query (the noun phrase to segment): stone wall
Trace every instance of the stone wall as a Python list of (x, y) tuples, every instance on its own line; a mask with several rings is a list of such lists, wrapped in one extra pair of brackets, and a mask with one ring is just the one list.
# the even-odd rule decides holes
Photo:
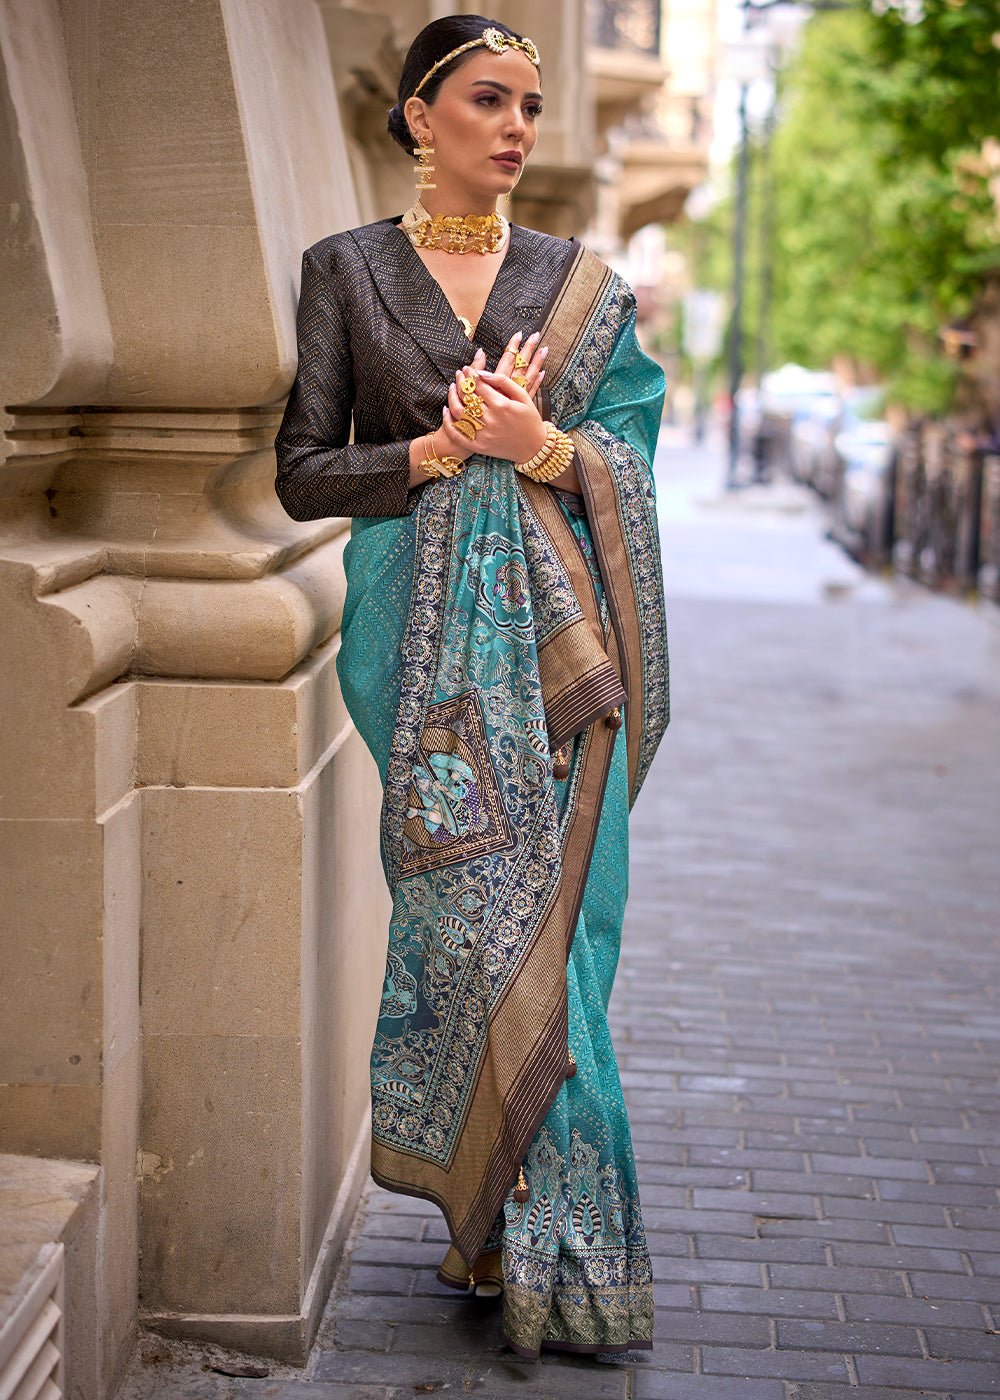
[(132, 1343), (138, 1307), (157, 1326), (302, 1358), (366, 1167), (367, 1055), (384, 960), (388, 905), (377, 851), (378, 776), (342, 706), (335, 675), (347, 521), (292, 524), (273, 497), (273, 433), (295, 366), (294, 313), (302, 248), (360, 219), (322, 17), (313, 0), (2, 0), (0, 30), (6, 100), (0, 110), (3, 239), (0, 380), (7, 429), (0, 475), (0, 598), (4, 732), (0, 816), (8, 1003), (0, 1029), (0, 1140), (5, 1151), (99, 1164), (95, 1241), (69, 1265), (90, 1276), (70, 1321), (70, 1394), (95, 1398), (110, 1394)]

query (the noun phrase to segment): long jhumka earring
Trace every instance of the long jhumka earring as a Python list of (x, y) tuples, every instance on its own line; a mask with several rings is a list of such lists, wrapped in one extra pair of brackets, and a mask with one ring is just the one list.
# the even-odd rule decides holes
[(436, 184), (432, 182), (430, 178), (435, 172), (433, 161), (435, 150), (432, 137), (428, 135), (422, 135), (417, 138), (418, 144), (413, 153), (419, 159), (419, 165), (414, 168), (414, 172), (419, 178), (416, 187), (418, 194), (422, 191), (436, 188)]

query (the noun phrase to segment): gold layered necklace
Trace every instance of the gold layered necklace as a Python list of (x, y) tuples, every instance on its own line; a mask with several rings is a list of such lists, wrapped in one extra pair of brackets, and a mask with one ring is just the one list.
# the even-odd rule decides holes
[(441, 249), (450, 253), (464, 254), (470, 252), (483, 255), (499, 252), (504, 243), (509, 227), (507, 220), (496, 211), (486, 216), (470, 215), (463, 216), (445, 215), (431, 216), (419, 200), (402, 218), (401, 228), (415, 248)]

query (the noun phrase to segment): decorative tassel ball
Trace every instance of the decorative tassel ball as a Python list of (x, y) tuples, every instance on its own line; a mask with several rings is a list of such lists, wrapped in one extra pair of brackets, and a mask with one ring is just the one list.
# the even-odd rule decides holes
[(522, 1166), (519, 1170), (518, 1182), (513, 1194), (513, 1198), (517, 1203), (522, 1204), (526, 1203), (529, 1198), (529, 1191), (527, 1183), (525, 1179)]
[(605, 721), (609, 728), (614, 731), (618, 731), (622, 726), (622, 716), (620, 707), (616, 707), (605, 716)]
[(570, 745), (564, 745), (553, 754), (553, 774), (557, 781), (563, 781), (568, 778), (570, 770)]
[(566, 1079), (571, 1079), (577, 1074), (577, 1063), (575, 1059), (572, 1055), (569, 1055), (567, 1071), (566, 1072)]

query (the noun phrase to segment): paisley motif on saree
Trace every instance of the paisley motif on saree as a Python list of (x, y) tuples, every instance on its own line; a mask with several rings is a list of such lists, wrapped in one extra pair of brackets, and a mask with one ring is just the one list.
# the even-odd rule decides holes
[[(509, 462), (475, 456), (460, 477), (429, 483), (410, 517), (356, 522), (348, 556), (349, 585), (338, 666), (347, 704), (383, 773), (382, 853), (393, 902), (385, 985), (372, 1055), (373, 1174), (380, 1185), (436, 1201), (447, 1219), (453, 1246), (440, 1277), (463, 1287), (480, 1257), (503, 1248), (512, 1345), (531, 1355), (541, 1343), (604, 1350), (649, 1342), (652, 1315), (650, 1284), (624, 1108), (614, 1070), (615, 1117), (589, 1137), (550, 1130), (550, 1119), (585, 1092), (601, 1100), (601, 1076), (614, 1061), (609, 1039), (596, 1068), (573, 955), (609, 774), (619, 769), (620, 830), (666, 723), (666, 657), (660, 563), (650, 471), (663, 378), (634, 345), (634, 298), (622, 281), (575, 243), (544, 320), (551, 368), (546, 410), (575, 440), (592, 531), (576, 531), (551, 489), (517, 478)], [(501, 1212), (526, 1155), (534, 1194), (520, 1226)], [(551, 751), (573, 741), (571, 775), (563, 785), (553, 778)], [(385, 596), (401, 597), (408, 591), (402, 633), (386, 627)], [(550, 1249), (569, 1236), (586, 1245), (560, 1273)], [(558, 1159), (558, 1191), (546, 1209), (535, 1187)], [(589, 999), (603, 1036), (617, 943), (604, 992)], [(627, 746), (601, 717), (625, 705)], [(628, 852), (620, 844), (607, 869), (623, 880)], [(582, 1066), (567, 1086), (568, 1046)]]

